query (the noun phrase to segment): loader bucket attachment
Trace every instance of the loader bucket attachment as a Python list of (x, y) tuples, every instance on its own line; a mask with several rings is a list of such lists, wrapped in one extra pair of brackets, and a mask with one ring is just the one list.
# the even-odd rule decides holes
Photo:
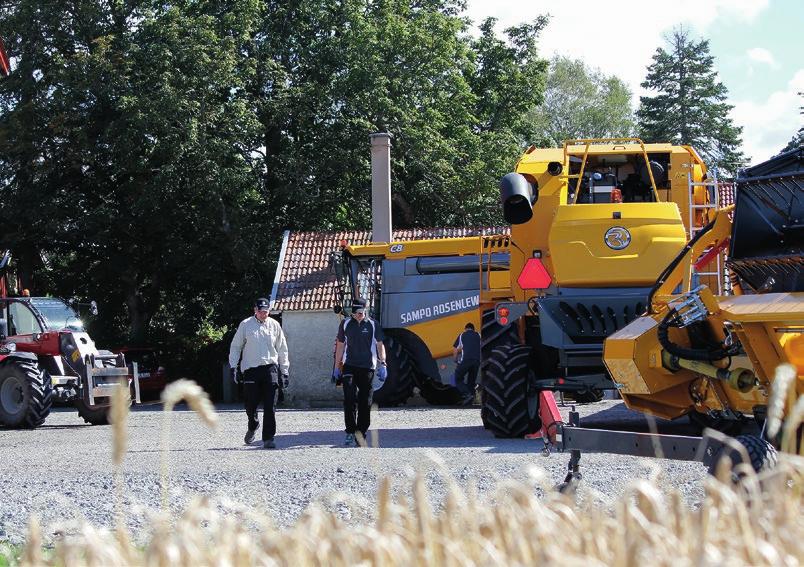
[(804, 246), (804, 149), (800, 148), (781, 155), (745, 172), (747, 176), (737, 179), (736, 204), (728, 265), (745, 282), (756, 291), (773, 293), (804, 291), (804, 258), (802, 254)]

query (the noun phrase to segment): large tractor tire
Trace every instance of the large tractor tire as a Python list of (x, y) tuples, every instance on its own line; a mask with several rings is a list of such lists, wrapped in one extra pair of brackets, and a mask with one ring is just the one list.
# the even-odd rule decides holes
[(404, 404), (412, 396), (415, 382), (414, 374), (415, 370), (413, 362), (399, 341), (387, 335), (383, 341), (386, 351), (386, 359), (388, 375), (381, 387), (373, 392), (373, 402), (382, 407), (392, 407)]
[(494, 348), (486, 362), (481, 401), (481, 414), (485, 425), (496, 437), (517, 438), (538, 430), (540, 426), (537, 408), (534, 403), (536, 392), (531, 392), (529, 387), (530, 377), (529, 362), (531, 347), (517, 344), (508, 344)]
[(7, 358), (0, 366), (0, 424), (8, 427), (19, 428), (35, 428), (43, 424), (50, 412), (52, 404), (52, 383), (49, 376), (40, 369), (36, 361), (13, 358)]
[[(485, 395), (483, 392), (483, 388), (486, 381), (486, 371), (494, 349), (499, 346), (516, 344), (518, 341), (515, 325), (501, 326), (496, 322), (495, 313), (495, 309), (483, 311), (481, 325), (481, 363), (479, 375), (479, 381), (481, 392), (481, 400)], [(485, 403), (481, 403), (481, 418), (484, 428), (491, 429), (491, 425), (488, 419), (489, 411)]]

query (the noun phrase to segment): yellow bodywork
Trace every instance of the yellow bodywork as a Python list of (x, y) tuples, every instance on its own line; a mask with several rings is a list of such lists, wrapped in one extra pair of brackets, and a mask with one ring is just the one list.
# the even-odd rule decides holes
[[(703, 413), (713, 410), (730, 409), (751, 416), (754, 407), (767, 405), (773, 378), (778, 365), (785, 362), (796, 363), (795, 359), (785, 350), (785, 344), (800, 336), (804, 325), (804, 293), (782, 293), (716, 297), (720, 310), (709, 317), (710, 324), (721, 328), (728, 326), (733, 329), (746, 351), (749, 360), (733, 359), (729, 368), (752, 368), (758, 379), (758, 384), (748, 392), (743, 393), (723, 381), (683, 369), (673, 372), (662, 366), (662, 347), (657, 337), (658, 322), (665, 316), (664, 312), (641, 317), (605, 340), (604, 361), (619, 388), (625, 404), (630, 408), (668, 419), (678, 417), (693, 410)], [(804, 395), (804, 373), (799, 367), (796, 383), (793, 389), (796, 397)], [(682, 332), (670, 335), (675, 342), (684, 343), (685, 337)]]
[[(719, 211), (709, 230), (667, 272), (653, 297), (651, 313), (639, 318), (607, 338), (604, 344), (604, 361), (627, 407), (665, 418), (674, 418), (693, 411), (701, 412), (729, 410), (751, 415), (755, 406), (767, 406), (772, 383), (777, 367), (784, 363), (792, 363), (797, 369), (797, 381), (789, 393), (793, 401), (804, 392), (804, 366), (796, 349), (804, 330), (804, 293), (798, 292), (741, 295), (740, 286), (735, 287), (735, 295), (715, 296), (705, 287), (696, 292), (690, 288), (692, 264), (708, 248), (726, 243), (731, 231), (733, 206)], [(747, 368), (755, 375), (756, 384), (747, 391), (741, 391), (727, 381), (685, 368), (669, 370), (663, 360), (663, 349), (657, 334), (658, 325), (679, 295), (672, 293), (679, 288), (686, 293), (697, 293), (706, 307), (706, 321), (713, 334), (722, 334), (725, 328), (734, 333), (746, 352), (746, 357), (714, 361), (711, 366), (719, 366), (724, 372)], [(684, 330), (671, 328), (669, 338), (675, 343), (689, 346), (689, 340)]]
[[(701, 182), (706, 172), (705, 164), (691, 147), (666, 144), (645, 144), (639, 139), (570, 141), (562, 148), (537, 149), (532, 147), (520, 158), (515, 171), (523, 175), (538, 188), (538, 200), (533, 207), (533, 216), (528, 222), (511, 226), (511, 238), (516, 245), (511, 252), (512, 292), (516, 301), (526, 301), (539, 293), (519, 288), (516, 280), (527, 260), (538, 254), (557, 285), (576, 287), (614, 287), (651, 285), (658, 274), (681, 249), (686, 242), (689, 229), (690, 196), (689, 181)], [(657, 188), (656, 197), (664, 206), (654, 202), (586, 205), (572, 202), (569, 191), (569, 181), (579, 175), (569, 175), (570, 163), (584, 160), (584, 168), (616, 169), (622, 177), (633, 171), (633, 163), (644, 162), (645, 156), (658, 154), (668, 156), (669, 171), (666, 184)], [(619, 252), (605, 246), (606, 232), (615, 227), (633, 228), (631, 245)], [(708, 222), (706, 209), (694, 209), (693, 222), (697, 227)], [(561, 163), (563, 171), (560, 175), (552, 175), (547, 169), (551, 162)], [(640, 254), (651, 244), (656, 245), (649, 257)], [(647, 217), (653, 220), (634, 225), (634, 218)], [(707, 198), (704, 192), (693, 199), (702, 201)]]

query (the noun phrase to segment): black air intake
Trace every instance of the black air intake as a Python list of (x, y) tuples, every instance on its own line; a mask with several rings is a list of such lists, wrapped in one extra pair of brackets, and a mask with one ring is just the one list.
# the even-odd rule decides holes
[(532, 206), (536, 201), (538, 197), (538, 191), (523, 175), (516, 173), (509, 173), (502, 178), (500, 184), (500, 193), (503, 210), (503, 214), (506, 221), (512, 224), (522, 224), (530, 220), (533, 215)]

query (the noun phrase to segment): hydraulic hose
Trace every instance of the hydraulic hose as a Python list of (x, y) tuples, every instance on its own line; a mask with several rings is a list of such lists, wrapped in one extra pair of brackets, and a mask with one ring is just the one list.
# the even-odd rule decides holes
[(677, 314), (676, 309), (671, 309), (659, 324), (657, 328), (657, 338), (664, 349), (670, 354), (679, 358), (698, 361), (712, 362), (726, 358), (734, 354), (730, 349), (724, 348), (720, 343), (710, 348), (691, 348), (678, 345), (672, 342), (669, 338), (669, 327), (681, 327), (675, 318)]

